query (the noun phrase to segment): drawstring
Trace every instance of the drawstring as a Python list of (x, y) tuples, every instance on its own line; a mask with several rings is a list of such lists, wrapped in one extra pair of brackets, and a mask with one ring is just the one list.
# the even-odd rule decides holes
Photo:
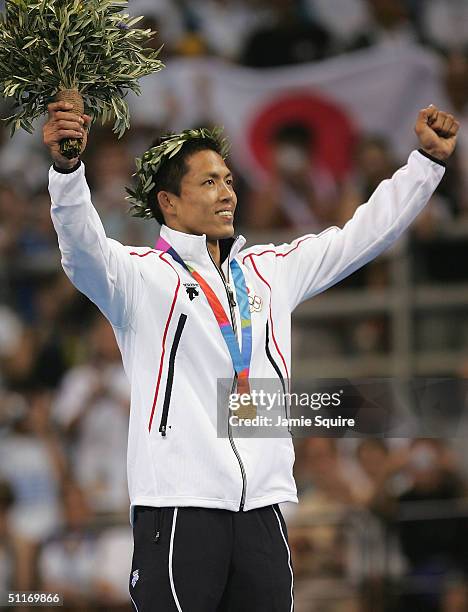
[(160, 518), (161, 508), (155, 508), (154, 511), (154, 531), (153, 542), (155, 543), (159, 543), (161, 533), (160, 532)]

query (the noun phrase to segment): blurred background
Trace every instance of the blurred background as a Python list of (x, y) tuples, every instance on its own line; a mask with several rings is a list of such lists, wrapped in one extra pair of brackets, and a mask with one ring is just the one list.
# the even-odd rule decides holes
[[(237, 228), (251, 243), (280, 242), (346, 222), (380, 183), (404, 163), (416, 143), (413, 127), (419, 109), (433, 102), (456, 115), (461, 124), (459, 145), (436, 195), (403, 240), (375, 262), (297, 310), (293, 330), (293, 387), (321, 377), (468, 377), (468, 1), (459, 0), (131, 0), (131, 11), (145, 16), (145, 24), (158, 32), (153, 44), (160, 47), (167, 69), (142, 81), (142, 97), (129, 99), (133, 128), (118, 142), (108, 126), (93, 126), (85, 161), (94, 201), (109, 235), (127, 244), (153, 245), (159, 226), (127, 216), (123, 187), (130, 183), (134, 157), (141, 154), (159, 133), (202, 125), (224, 125), (233, 144), (231, 160), (239, 198)], [(18, 132), (12, 140), (2, 127), (0, 133), (0, 591), (37, 589), (64, 593), (68, 610), (129, 610), (127, 589), (132, 550), (125, 468), (129, 391), (111, 328), (92, 304), (72, 287), (61, 270), (56, 237), (50, 221), (47, 187), (48, 156), (42, 146), (40, 128), (33, 136)], [(466, 612), (468, 608), (468, 456), (464, 418), (453, 436), (444, 438), (353, 439), (313, 438), (296, 440), (296, 477), (301, 501), (298, 508), (285, 507), (295, 571), (295, 612)], [(9, 110), (5, 101), (0, 101), (2, 116)]]

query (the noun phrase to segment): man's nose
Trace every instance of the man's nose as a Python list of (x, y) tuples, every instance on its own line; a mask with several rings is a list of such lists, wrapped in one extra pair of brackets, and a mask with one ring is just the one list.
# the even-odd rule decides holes
[(219, 195), (221, 200), (224, 201), (230, 201), (234, 200), (234, 192), (233, 188), (226, 184), (223, 184), (220, 189), (220, 193)]

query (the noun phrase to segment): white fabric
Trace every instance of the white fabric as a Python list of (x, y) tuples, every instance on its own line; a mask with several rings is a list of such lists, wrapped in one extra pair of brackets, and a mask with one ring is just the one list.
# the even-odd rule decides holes
[[(112, 323), (132, 387), (127, 468), (131, 504), (155, 506), (195, 506), (239, 510), (243, 483), (238, 460), (228, 438), (217, 437), (217, 379), (233, 380), (234, 372), (230, 356), (210, 307), (203, 295), (191, 301), (182, 283), (194, 282), (192, 277), (168, 256), (149, 248), (124, 246), (106, 237), (101, 222), (92, 204), (83, 164), (75, 173), (60, 174), (51, 169), (49, 175), (53, 222), (57, 232), (64, 270), (76, 287), (94, 301)], [(270, 350), (285, 380), (290, 372), (290, 315), (298, 304), (330, 287), (387, 249), (402, 233), (424, 207), (443, 176), (444, 168), (417, 152), (412, 152), (407, 164), (380, 185), (367, 204), (362, 204), (343, 229), (331, 228), (318, 235), (311, 234), (289, 244), (256, 246), (242, 251), (245, 240), (239, 236), (229, 253), (242, 267), (250, 293), (261, 298), (263, 306), (252, 313), (253, 348), (250, 374), (253, 379), (278, 378), (265, 352), (266, 323), (270, 324)], [(291, 437), (277, 438), (235, 438), (235, 445), (242, 461), (247, 480), (245, 510), (287, 501), (298, 502), (292, 471), (294, 452)], [(225, 310), (229, 312), (226, 291), (221, 278), (207, 251), (205, 236), (188, 235), (162, 227), (161, 234), (187, 262), (198, 270), (215, 291)], [(188, 316), (176, 357), (167, 434), (164, 438), (158, 431), (167, 381), (168, 355), (181, 314)], [(155, 396), (154, 422), (149, 426)], [(236, 306), (236, 315), (239, 330), (239, 312)]]

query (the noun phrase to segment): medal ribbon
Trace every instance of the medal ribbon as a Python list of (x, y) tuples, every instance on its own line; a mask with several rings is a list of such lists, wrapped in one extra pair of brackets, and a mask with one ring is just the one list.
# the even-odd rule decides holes
[(238, 393), (250, 393), (250, 388), (248, 380), (250, 367), (252, 347), (252, 331), (247, 289), (244, 275), (240, 266), (235, 260), (231, 261), (230, 266), (236, 290), (241, 318), (242, 344), (242, 352), (239, 348), (239, 345), (231, 323), (220, 301), (211, 287), (199, 273), (185, 262), (168, 242), (160, 237), (156, 244), (156, 249), (165, 252), (190, 273), (193, 278), (197, 281), (204, 293), (215, 317), (230, 354), (234, 369), (238, 377)]

